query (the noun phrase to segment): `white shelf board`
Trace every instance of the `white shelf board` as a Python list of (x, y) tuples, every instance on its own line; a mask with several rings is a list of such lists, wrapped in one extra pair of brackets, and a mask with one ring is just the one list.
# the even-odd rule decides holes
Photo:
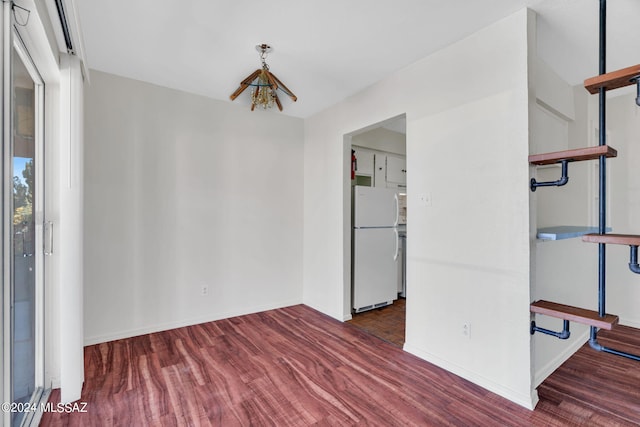
[[(578, 226), (554, 226), (538, 229), (537, 232), (537, 238), (541, 240), (559, 240), (580, 237), (586, 234), (594, 233), (598, 233), (598, 227)], [(612, 230), (611, 227), (607, 227), (605, 231), (609, 232)]]

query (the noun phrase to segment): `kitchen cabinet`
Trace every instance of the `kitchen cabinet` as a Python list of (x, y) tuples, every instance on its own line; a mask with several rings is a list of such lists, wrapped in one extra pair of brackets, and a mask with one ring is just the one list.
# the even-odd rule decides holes
[(406, 158), (387, 155), (386, 158), (386, 180), (387, 187), (400, 187), (406, 185)]
[(389, 153), (352, 146), (356, 158), (355, 181), (355, 185), (373, 186), (383, 188), (404, 188), (406, 185), (406, 157), (398, 154)]
[(374, 174), (374, 163), (375, 155), (373, 151), (368, 150), (356, 147), (352, 147), (355, 152), (356, 162), (356, 175), (363, 175), (372, 177)]
[(378, 153), (375, 156), (375, 167), (374, 182), (376, 187), (389, 188), (402, 188), (406, 187), (406, 158), (397, 155)]

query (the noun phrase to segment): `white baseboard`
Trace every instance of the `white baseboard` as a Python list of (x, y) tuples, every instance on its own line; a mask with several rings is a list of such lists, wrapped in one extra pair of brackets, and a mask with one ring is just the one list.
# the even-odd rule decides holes
[(416, 356), (465, 379), (505, 398), (530, 410), (533, 410), (538, 401), (537, 390), (532, 390), (530, 394), (525, 394), (517, 392), (482, 376), (450, 362), (421, 349), (414, 347), (409, 344), (405, 343), (403, 349), (408, 352)]
[[(573, 340), (572, 344), (566, 348), (541, 368), (536, 370), (534, 374), (533, 385), (536, 388), (550, 375), (567, 360), (589, 340), (589, 331), (587, 328), (577, 339)], [(550, 339), (556, 339), (555, 337)]]
[(87, 346), (122, 339), (164, 331), (182, 327), (215, 321), (238, 316), (301, 304), (301, 300), (298, 299), (290, 301), (285, 301), (274, 304), (256, 306), (223, 312), (211, 313), (211, 315), (201, 317), (191, 318), (156, 324), (139, 328), (134, 328), (103, 335), (86, 337), (84, 339), (84, 345)]
[(622, 325), (640, 329), (640, 320), (638, 319), (633, 319), (625, 317), (622, 318), (621, 317), (619, 323)]

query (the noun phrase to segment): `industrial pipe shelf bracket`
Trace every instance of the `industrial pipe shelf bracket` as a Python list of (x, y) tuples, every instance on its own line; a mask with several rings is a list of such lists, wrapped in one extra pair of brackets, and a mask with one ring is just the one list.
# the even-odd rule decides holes
[(604, 346), (598, 343), (597, 338), (597, 328), (591, 326), (591, 337), (589, 341), (590, 347), (597, 351), (611, 354), (627, 358), (636, 361), (640, 361), (640, 356), (630, 353), (624, 351), (618, 350)]
[(636, 103), (639, 107), (640, 105), (640, 75), (631, 79), (631, 81), (635, 83), (637, 88), (637, 92)]
[(563, 319), (563, 330), (559, 332), (554, 331), (536, 326), (535, 320), (532, 320), (531, 323), (530, 334), (532, 335), (536, 332), (538, 332), (553, 336), (560, 339), (568, 339), (570, 336), (569, 324), (569, 320)]
[(630, 257), (629, 268), (633, 273), (640, 274), (640, 266), (638, 263), (638, 246), (636, 245), (630, 245)]
[(568, 166), (569, 160), (561, 160), (562, 170), (562, 175), (560, 179), (555, 181), (541, 182), (537, 182), (535, 178), (532, 178), (530, 182), (530, 188), (532, 192), (535, 192), (538, 187), (558, 186), (562, 186), (568, 183), (569, 179), (568, 174)]

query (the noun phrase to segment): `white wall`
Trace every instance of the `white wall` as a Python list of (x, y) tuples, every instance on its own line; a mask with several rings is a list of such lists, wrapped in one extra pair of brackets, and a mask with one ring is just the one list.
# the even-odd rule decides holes
[[(408, 226), (408, 249), (407, 316), (405, 349), (527, 407), (535, 405), (536, 393), (531, 390), (529, 316), (529, 204), (527, 156), (528, 152), (528, 45), (535, 22), (532, 13), (522, 10), (437, 53), (414, 64), (305, 122), (304, 255), (304, 302), (338, 319), (349, 317), (349, 152), (342, 135), (407, 112), (408, 204), (411, 220)], [(431, 193), (433, 206), (419, 206), (418, 197), (422, 193)], [(463, 322), (471, 322), (471, 338), (466, 338), (461, 331)]]
[[(246, 108), (99, 72), (93, 71), (86, 93), (85, 154), (85, 344), (93, 343), (294, 304), (302, 302), (302, 254), (303, 120), (263, 111), (251, 112)], [(209, 287), (207, 295), (200, 294), (203, 286)]]

